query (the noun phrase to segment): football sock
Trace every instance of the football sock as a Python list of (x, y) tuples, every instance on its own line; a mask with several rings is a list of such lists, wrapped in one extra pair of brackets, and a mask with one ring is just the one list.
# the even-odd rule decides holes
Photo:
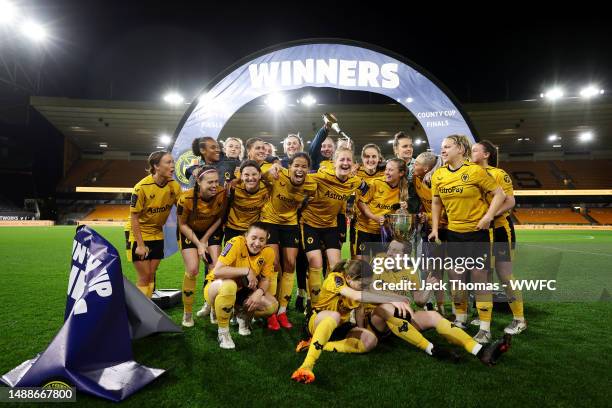
[(356, 338), (347, 338), (337, 341), (330, 341), (324, 345), (324, 350), (327, 351), (346, 353), (365, 353), (366, 351), (365, 346), (361, 340)]
[(390, 317), (386, 322), (387, 325), (396, 336), (424, 351), (426, 351), (431, 344), (419, 331), (406, 320), (401, 319), (396, 317)]
[(288, 304), (292, 294), (295, 277), (293, 271), (289, 272), (283, 272), (281, 278), (279, 296), (278, 298), (280, 306), (285, 308), (285, 311)]
[[(524, 305), (521, 291), (519, 289), (515, 291), (509, 291), (512, 292), (508, 294), (510, 299), (508, 303), (511, 310), (513, 314), (513, 318), (516, 320), (524, 321)], [(509, 281), (514, 280), (514, 276), (510, 274)], [(509, 282), (507, 287), (511, 289)]]
[(457, 327), (452, 325), (451, 322), (446, 319), (441, 319), (438, 323), (435, 328), (437, 332), (445, 338), (451, 343), (457, 345), (463, 346), (465, 350), (471, 353), (476, 345), (478, 344), (475, 340), (464, 331)]
[(312, 371), (317, 360), (322, 352), (325, 345), (328, 341), (337, 325), (336, 321), (331, 317), (327, 317), (321, 320), (315, 329), (311, 341), (306, 358), (300, 368), (306, 368)]
[(463, 291), (456, 291), (453, 296), (453, 300), (454, 312), (457, 320), (465, 323), (467, 320), (467, 313), (468, 305), (467, 296), (467, 292)]
[(196, 276), (193, 276), (186, 272), (185, 272), (183, 281), (182, 290), (182, 298), (184, 309), (184, 313), (192, 313), (194, 300), (194, 296), (196, 284)]
[(237, 286), (236, 282), (230, 279), (225, 279), (222, 283), (214, 302), (214, 306), (219, 328), (229, 328), (229, 322), (233, 309), (236, 300)]
[(483, 330), (490, 331), (490, 326), (492, 318), (493, 303), (492, 300), (492, 293), (481, 295), (477, 295), (476, 305), (480, 322), (480, 329)]
[(308, 289), (310, 294), (311, 304), (313, 305), (317, 303), (321, 289), (321, 278), (322, 268), (315, 268), (309, 267), (308, 272), (307, 278), (308, 282)]
[(274, 297), (276, 296), (278, 279), (278, 272), (275, 270), (272, 274), (267, 292)]

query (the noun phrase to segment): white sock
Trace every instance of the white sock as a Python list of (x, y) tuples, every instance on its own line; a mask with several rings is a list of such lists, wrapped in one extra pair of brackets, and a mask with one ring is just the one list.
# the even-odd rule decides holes
[(467, 322), (467, 314), (456, 314), (456, 316), (455, 320), (460, 322), (465, 323)]
[(513, 319), (519, 321), (523, 323), (525, 322), (525, 318), (523, 317), (513, 317)]
[(229, 331), (229, 327), (227, 328), (218, 327), (218, 333), (228, 333)]
[(425, 350), (426, 353), (431, 356), (432, 355), (433, 345), (432, 343), (429, 343)]
[(483, 330), (489, 332), (490, 330), (490, 326), (491, 322), (486, 322), (481, 320), (480, 323), (480, 330)]
[(279, 308), (277, 314), (281, 314), (286, 312), (287, 308), (284, 306), (279, 306)]
[(480, 350), (482, 349), (483, 345), (478, 343), (476, 343), (476, 344), (471, 351), (471, 352), (473, 355), (477, 355)]

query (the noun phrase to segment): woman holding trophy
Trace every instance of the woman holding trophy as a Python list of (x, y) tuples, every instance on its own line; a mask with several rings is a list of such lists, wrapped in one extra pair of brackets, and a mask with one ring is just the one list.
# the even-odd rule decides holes
[(407, 190), (408, 192), (406, 173), (407, 166), (404, 160), (395, 157), (387, 162), (384, 175), (384, 180), (375, 179), (365, 193), (360, 194), (357, 198), (357, 205), (360, 211), (357, 216), (354, 250), (355, 256), (359, 259), (368, 260), (366, 243), (382, 243), (381, 227), (385, 224), (386, 218), (385, 216), (394, 212), (401, 208), (407, 210)]

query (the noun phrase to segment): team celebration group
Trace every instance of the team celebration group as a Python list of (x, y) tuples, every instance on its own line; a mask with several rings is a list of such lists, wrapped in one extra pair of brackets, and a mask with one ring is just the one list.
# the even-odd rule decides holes
[[(164, 236), (163, 227), (174, 205), (177, 210), (177, 241), (185, 266), (182, 290), (184, 327), (194, 327), (193, 306), (201, 261), (205, 264), (204, 306), (195, 314), (217, 324), (219, 345), (223, 350), (236, 348), (230, 332), (230, 320), (237, 322), (239, 336), (249, 336), (254, 318), (266, 318), (268, 330), (292, 329), (293, 325), (286, 313), (297, 281), (295, 308), (305, 314), (302, 338), (295, 351), (307, 353), (302, 364), (290, 377), (297, 382), (309, 383), (315, 380), (314, 365), (323, 352), (366, 353), (393, 334), (435, 358), (454, 361), (461, 357), (451, 348), (431, 343), (421, 332), (432, 328), (452, 344), (458, 345), (487, 365), (493, 365), (510, 346), (510, 337), (527, 329), (521, 293), (506, 285), (506, 295), (514, 318), (500, 339), (493, 341), (491, 331), (493, 304), (491, 291), (481, 284), (473, 293), (479, 317), (470, 323), (480, 326), (475, 336), (467, 335), (469, 293), (465, 290), (426, 290), (446, 278), (484, 284), (491, 282), (493, 269), (502, 283), (512, 281), (512, 252), (515, 234), (509, 212), (515, 204), (510, 177), (497, 166), (497, 147), (485, 140), (472, 145), (465, 135), (451, 135), (443, 140), (439, 156), (427, 151), (413, 158), (413, 139), (401, 131), (393, 137), (394, 158), (385, 159), (376, 143), (364, 145), (357, 163), (353, 143), (342, 131), (336, 141), (329, 130), (339, 130), (336, 117), (327, 113), (307, 152), (299, 134), (288, 134), (283, 143), (285, 157), (277, 158), (274, 146), (260, 139), (227, 138), (221, 146), (213, 137), (196, 138), (192, 145), (195, 162), (185, 171), (192, 187), (183, 192), (175, 177), (175, 165), (171, 153), (159, 150), (149, 156), (149, 175), (136, 184), (131, 198), (130, 215), (125, 229), (127, 257), (133, 263), (138, 275), (137, 288), (149, 298), (153, 294), (156, 271), (164, 254)], [(418, 248), (430, 256), (481, 257), (488, 261), (467, 272), (441, 269), (389, 268), (375, 278), (390, 283), (412, 281), (414, 290), (398, 291), (373, 290), (371, 259), (413, 253)], [(408, 214), (414, 221), (414, 236), (407, 240), (383, 234), (391, 214)], [(350, 242), (350, 259), (343, 259), (341, 252), (343, 243)], [(445, 300), (450, 297), (452, 311), (447, 311)], [(384, 253), (374, 253), (374, 248), (382, 248)], [(444, 317), (454, 315), (453, 323)]]

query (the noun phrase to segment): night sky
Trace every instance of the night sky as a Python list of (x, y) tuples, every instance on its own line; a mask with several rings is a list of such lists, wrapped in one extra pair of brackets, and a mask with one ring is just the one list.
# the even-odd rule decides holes
[[(426, 8), (413, 8), (412, 2), (369, 2), (367, 6), (356, 2), (329, 6), (333, 3), (297, 2), (270, 3), (260, 2), (235, 2), (77, 1), (47, 0), (21, 2), (24, 12), (47, 24), (53, 37), (46, 47), (41, 94), (85, 98), (136, 100), (158, 100), (167, 88), (177, 87), (190, 100), (214, 76), (239, 59), (268, 46), (287, 41), (317, 37), (341, 37), (371, 43), (401, 54), (428, 70), (445, 84), (464, 102), (484, 102), (535, 98), (547, 86), (557, 82), (565, 85), (569, 92), (593, 80), (604, 88), (612, 79), (612, 29), (601, 13), (589, 8), (582, 17), (576, 9), (565, 15), (538, 14), (527, 5), (500, 3), (489, 8), (471, 9), (449, 9), (441, 3), (429, 2)], [(411, 9), (399, 11), (398, 4)]]

